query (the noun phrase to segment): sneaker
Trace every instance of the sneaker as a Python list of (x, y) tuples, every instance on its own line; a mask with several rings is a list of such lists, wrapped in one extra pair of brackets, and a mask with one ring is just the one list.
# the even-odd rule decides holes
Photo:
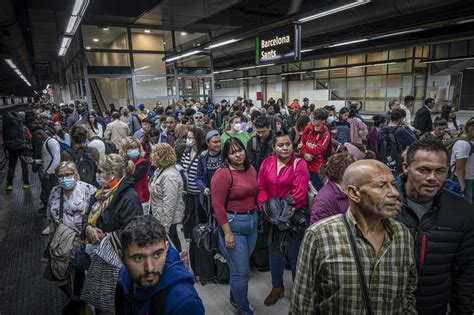
[(13, 189), (13, 185), (6, 185), (6, 186), (5, 190), (8, 191), (12, 191)]
[(50, 225), (49, 225), (40, 233), (43, 235), (49, 235), (50, 233)]
[(33, 187), (33, 184), (23, 184), (22, 188), (25, 189), (29, 189)]

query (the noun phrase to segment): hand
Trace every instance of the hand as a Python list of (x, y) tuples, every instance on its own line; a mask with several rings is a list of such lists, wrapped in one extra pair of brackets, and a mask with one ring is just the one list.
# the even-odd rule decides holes
[(304, 154), (304, 159), (309, 162), (311, 162), (313, 160), (313, 156), (307, 153)]
[(421, 131), (417, 129), (414, 129), (414, 133), (418, 136), (422, 135), (421, 134)]
[(225, 246), (228, 248), (234, 248), (235, 246), (235, 242), (234, 237), (232, 233), (228, 233), (230, 234), (225, 234)]
[(302, 145), (301, 141), (297, 146), (297, 149), (300, 150), (302, 146)]
[(203, 192), (203, 193), (205, 196), (209, 196), (210, 194), (210, 189), (206, 187)]
[(23, 157), (23, 158), (25, 162), (25, 163), (30, 164), (34, 164), (34, 159), (30, 157)]
[(93, 226), (88, 226), (86, 229), (86, 234), (88, 239), (91, 243), (96, 244), (100, 243), (100, 242), (104, 236), (104, 234), (102, 230), (97, 228), (91, 227)]
[(80, 220), (76, 221), (75, 222), (75, 226), (77, 229), (77, 230), (81, 231), (82, 229), (82, 221)]

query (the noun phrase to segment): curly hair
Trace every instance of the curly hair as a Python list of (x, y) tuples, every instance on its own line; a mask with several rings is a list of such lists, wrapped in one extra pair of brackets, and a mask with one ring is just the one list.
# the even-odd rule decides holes
[(140, 141), (135, 138), (136, 137), (128, 136), (122, 140), (120, 147), (119, 152), (120, 155), (125, 158), (127, 155), (127, 150), (132, 148), (136, 146), (140, 152), (140, 157), (144, 157), (145, 153), (141, 145)]
[(330, 157), (326, 166), (325, 170), (325, 174), (329, 180), (335, 182), (339, 182), (343, 179), (343, 175), (348, 166), (357, 160), (350, 154), (346, 153), (339, 153)]
[(177, 157), (174, 149), (167, 143), (159, 143), (153, 147), (150, 157), (153, 164), (158, 167), (161, 168), (165, 169), (176, 164), (177, 160)]

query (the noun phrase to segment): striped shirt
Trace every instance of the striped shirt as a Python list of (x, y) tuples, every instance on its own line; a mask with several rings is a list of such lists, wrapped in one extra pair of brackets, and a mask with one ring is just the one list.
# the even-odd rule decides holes
[[(341, 214), (318, 222), (309, 227), (300, 248), (297, 269), (290, 310), (290, 314), (366, 314), (362, 298), (362, 293), (355, 264)], [(357, 226), (351, 211), (347, 210), (346, 215), (356, 240), (359, 254), (368, 284), (370, 300), (375, 314), (416, 314), (414, 292), (416, 288), (417, 278), (413, 240), (408, 230), (400, 223), (392, 219), (384, 220), (384, 225), (387, 231), (380, 250), (376, 252)]]
[(187, 173), (187, 192), (188, 194), (199, 195), (200, 193), (199, 189), (198, 188), (196, 179), (197, 175), (198, 162), (199, 158), (199, 154), (196, 154), (195, 159), (191, 159), (190, 151), (184, 153), (181, 160), (181, 164), (183, 168)]

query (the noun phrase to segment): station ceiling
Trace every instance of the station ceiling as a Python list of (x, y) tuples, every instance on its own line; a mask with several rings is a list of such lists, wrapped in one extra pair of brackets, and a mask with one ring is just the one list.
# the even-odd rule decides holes
[[(355, 0), (134, 0), (91, 0), (82, 22), (112, 26), (131, 25), (157, 27), (166, 29), (210, 34), (210, 39), (244, 38), (237, 43), (213, 49), (212, 53), (214, 68), (252, 65), (254, 58), (254, 36), (259, 32), (290, 24), (296, 19), (326, 10)], [(302, 24), (302, 49), (312, 49), (303, 55), (304, 59), (391, 47), (397, 47), (429, 42), (433, 43), (474, 37), (474, 0), (373, 0), (369, 3), (328, 16), (307, 22)], [(59, 46), (74, 0), (0, 0), (0, 24), (3, 30), (1, 39), (3, 55), (12, 57), (33, 86), (29, 88), (3, 61), (0, 66), (0, 94), (33, 95), (33, 90), (41, 90), (50, 82), (57, 82), (61, 68), (58, 55)], [(371, 39), (354, 45), (328, 48), (327, 45), (360, 38)], [(372, 38), (386, 34), (420, 28), (424, 30), (419, 32), (376, 39)]]

